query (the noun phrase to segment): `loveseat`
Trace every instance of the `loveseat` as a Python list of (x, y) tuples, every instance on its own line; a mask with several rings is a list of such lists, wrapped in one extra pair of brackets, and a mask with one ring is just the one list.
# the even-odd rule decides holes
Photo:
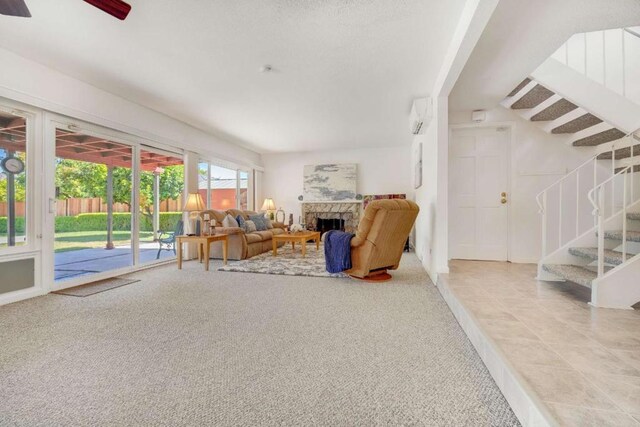
[[(228, 242), (228, 260), (240, 260), (247, 259), (265, 252), (272, 250), (272, 239), (273, 235), (282, 234), (286, 232), (284, 223), (272, 222), (273, 228), (263, 231), (258, 231), (247, 233), (240, 227), (223, 227), (223, 220), (228, 214), (235, 218), (242, 216), (245, 220), (249, 220), (249, 215), (257, 215), (257, 212), (245, 210), (230, 209), (226, 211), (212, 210), (208, 210), (200, 212), (201, 217), (208, 213), (211, 221), (215, 221), (216, 227), (216, 233), (224, 233), (229, 235)], [(211, 258), (221, 259), (223, 257), (222, 252), (222, 242), (214, 242), (211, 246)], [(279, 247), (285, 243), (278, 243)]]

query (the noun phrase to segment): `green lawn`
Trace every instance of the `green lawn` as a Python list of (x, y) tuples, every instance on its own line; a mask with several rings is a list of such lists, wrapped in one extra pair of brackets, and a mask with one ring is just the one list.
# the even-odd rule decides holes
[[(105, 247), (106, 243), (106, 231), (84, 231), (80, 232), (60, 232), (55, 234), (55, 241), (54, 246), (55, 252), (61, 252), (79, 250), (84, 249)], [(131, 233), (128, 231), (113, 231), (113, 238), (115, 246), (130, 245), (131, 241)], [(153, 242), (153, 232), (140, 232), (140, 242)]]

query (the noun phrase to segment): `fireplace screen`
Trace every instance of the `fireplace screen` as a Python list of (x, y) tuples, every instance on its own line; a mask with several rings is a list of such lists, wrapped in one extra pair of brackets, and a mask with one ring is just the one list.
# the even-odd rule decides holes
[(344, 231), (344, 227), (345, 221), (344, 219), (334, 218), (326, 219), (320, 218), (316, 218), (316, 231), (318, 231), (322, 234), (330, 230), (337, 230)]

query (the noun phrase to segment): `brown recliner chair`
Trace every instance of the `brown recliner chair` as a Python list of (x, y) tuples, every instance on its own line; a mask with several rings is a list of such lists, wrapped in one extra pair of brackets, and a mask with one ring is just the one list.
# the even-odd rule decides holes
[(398, 268), (401, 256), (407, 239), (413, 226), (419, 211), (418, 205), (412, 201), (401, 199), (373, 200), (365, 209), (364, 215), (359, 224), (356, 235), (351, 241), (351, 250), (352, 268), (344, 272), (355, 278), (372, 281), (390, 280), (391, 275), (387, 273), (388, 269), (394, 270)]

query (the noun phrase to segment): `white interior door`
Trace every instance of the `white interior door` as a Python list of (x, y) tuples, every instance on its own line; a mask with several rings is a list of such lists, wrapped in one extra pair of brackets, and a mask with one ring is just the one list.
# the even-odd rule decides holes
[(464, 128), (453, 130), (450, 145), (450, 165), (449, 169), (450, 195), (450, 217), (449, 222), (450, 258), (504, 261), (508, 260), (508, 210), (509, 132), (506, 128)]

